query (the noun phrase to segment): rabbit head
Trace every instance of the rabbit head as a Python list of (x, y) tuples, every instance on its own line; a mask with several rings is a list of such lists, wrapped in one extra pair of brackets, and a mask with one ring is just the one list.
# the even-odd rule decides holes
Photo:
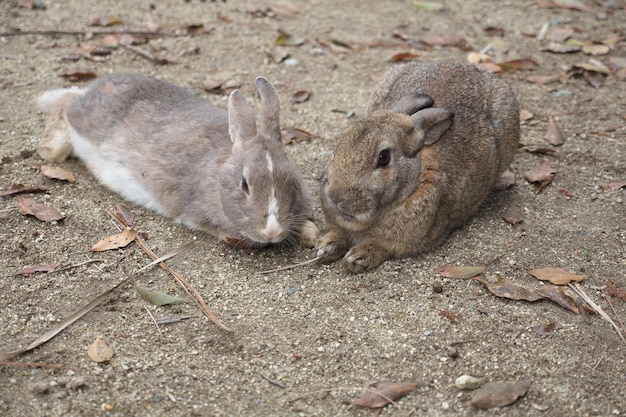
[(428, 108), (419, 111), (410, 116), (390, 110), (379, 110), (371, 114), (367, 119), (354, 123), (339, 137), (337, 147), (327, 170), (327, 175), (322, 184), (322, 201), (326, 215), (335, 219), (341, 227), (353, 231), (366, 230), (375, 219), (384, 213), (386, 207), (403, 202), (414, 191), (421, 174), (421, 167), (418, 152), (425, 146), (430, 146), (440, 139), (452, 123), (454, 111), (444, 108)]
[(279, 119), (279, 100), (277, 92), (271, 84), (262, 77), (258, 77), (256, 83), (261, 98), (262, 112), (260, 128), (257, 132), (254, 111), (239, 91), (235, 91), (230, 95), (228, 112), (229, 126), (229, 134), (232, 141), (232, 152), (222, 166), (220, 177), (221, 203), (224, 214), (245, 239), (263, 244), (279, 242), (298, 233), (308, 214), (308, 198), (297, 170), (286, 155), (281, 142)]

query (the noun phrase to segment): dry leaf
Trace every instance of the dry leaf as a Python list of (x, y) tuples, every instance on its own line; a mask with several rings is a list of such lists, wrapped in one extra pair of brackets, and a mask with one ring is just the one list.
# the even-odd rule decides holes
[(37, 186), (27, 186), (23, 184), (14, 184), (8, 188), (1, 191), (0, 196), (1, 197), (18, 194), (23, 193), (30, 193), (45, 192), (48, 190)]
[(572, 36), (575, 32), (574, 28), (570, 27), (563, 27), (561, 28), (555, 28), (551, 29), (549, 33), (546, 35), (546, 39), (550, 41), (559, 42), (563, 42)]
[(160, 306), (172, 304), (179, 304), (184, 302), (185, 300), (181, 298), (177, 297), (171, 296), (160, 291), (155, 290), (151, 290), (147, 288), (136, 285), (134, 287), (140, 295), (142, 299), (156, 306)]
[(61, 76), (68, 79), (70, 81), (75, 81), (91, 79), (98, 77), (96, 73), (91, 71), (79, 68), (74, 68), (72, 69), (67, 69), (63, 70), (58, 74)]
[(599, 73), (607, 75), (611, 74), (611, 70), (607, 67), (600, 61), (594, 59), (590, 59), (589, 62), (582, 62), (574, 64), (573, 67), (581, 69), (587, 71)]
[(578, 275), (568, 272), (561, 268), (546, 267), (528, 271), (529, 274), (540, 280), (548, 281), (556, 285), (566, 285), (572, 282), (580, 282), (588, 277), (585, 275)]
[(607, 190), (617, 190), (626, 187), (626, 182), (614, 182), (604, 185), (600, 185), (601, 188)]
[(529, 81), (533, 83), (541, 85), (548, 84), (561, 80), (562, 74), (554, 74), (552, 75), (531, 75), (526, 78)]
[(201, 24), (192, 24), (187, 26), (183, 28), (184, 33), (185, 33), (190, 36), (195, 36), (204, 34), (212, 32), (215, 29), (211, 27), (206, 28), (203, 24), (199, 23)]
[(273, 48), (271, 52), (271, 54), (272, 58), (275, 63), (279, 63), (283, 61), (289, 57), (289, 53), (288, 52), (285, 48), (278, 46), (274, 48)]
[(492, 62), (482, 62), (477, 65), (477, 67), (484, 71), (495, 74), (499, 73), (503, 71), (503, 68), (499, 65)]
[(478, 276), (473, 279), (483, 283), (491, 293), (499, 297), (506, 298), (513, 300), (523, 300), (533, 302), (544, 298), (537, 291), (521, 286), (510, 280), (501, 277), (496, 274), (488, 279), (483, 276)]
[(279, 29), (279, 36), (275, 39), (274, 44), (280, 46), (299, 46), (305, 43), (305, 39), (303, 38), (291, 35)]
[(122, 20), (116, 17), (112, 16), (104, 16), (93, 19), (89, 24), (89, 26), (93, 26), (108, 27), (115, 25), (123, 24)]
[(572, 53), (580, 51), (581, 47), (577, 45), (565, 44), (563, 43), (551, 42), (546, 46), (541, 47), (540, 50), (546, 52), (561, 53), (565, 54), (566, 53)]
[(506, 29), (499, 27), (489, 26), (484, 28), (483, 27), (483, 32), (488, 35), (493, 36), (503, 37), (506, 33)]
[(601, 44), (590, 44), (582, 47), (582, 50), (584, 54), (597, 56), (600, 55), (605, 55), (609, 53), (610, 51), (610, 47), (609, 45)]
[(521, 147), (521, 149), (529, 153), (543, 155), (551, 156), (557, 158), (561, 157), (560, 156), (557, 150), (550, 148), (541, 147), (536, 145), (525, 145)]
[(284, 17), (286, 18), (293, 17), (299, 13), (299, 9), (291, 2), (283, 0), (269, 6), (269, 8), (274, 15), (278, 17)]
[(60, 212), (50, 207), (37, 203), (30, 199), (21, 197), (17, 197), (18, 208), (21, 215), (33, 215), (38, 219), (45, 222), (50, 222), (62, 220), (66, 217), (60, 213)]
[(506, 71), (513, 70), (530, 70), (535, 68), (538, 64), (531, 59), (519, 59), (498, 63), (498, 65)]
[(416, 383), (407, 382), (401, 383), (384, 382), (378, 384), (375, 389), (369, 389), (362, 394), (359, 398), (350, 402), (353, 405), (366, 408), (381, 408), (393, 401), (395, 401), (409, 394), (417, 387)]
[(546, 324), (534, 326), (531, 329), (536, 333), (543, 336), (547, 336), (551, 335), (557, 330), (559, 330), (563, 328), (563, 327), (560, 323), (556, 322), (551, 322)]
[(577, 314), (579, 314), (579, 310), (576, 301), (571, 297), (565, 293), (565, 287), (550, 284), (546, 284), (539, 289), (538, 292), (540, 294), (544, 297)]
[(503, 219), (507, 222), (514, 225), (521, 223), (524, 219), (524, 217), (520, 209), (519, 209), (514, 201), (510, 201), (508, 206), (503, 214)]
[(23, 268), (19, 271), (14, 274), (15, 275), (26, 275), (33, 274), (39, 272), (50, 272), (55, 270), (57, 266), (56, 264), (39, 264), (41, 265), (28, 266)]
[(114, 212), (115, 217), (118, 219), (127, 226), (131, 226), (134, 222), (134, 214), (127, 208), (123, 206), (117, 205), (116, 206)]
[(597, 89), (601, 87), (604, 83), (605, 79), (606, 76), (598, 72), (586, 71), (582, 73), (585, 80), (586, 80), (588, 84)]
[(448, 46), (455, 47), (459, 49), (464, 51), (468, 51), (472, 49), (464, 37), (429, 37), (425, 38), (420, 38), (418, 41), (429, 46)]
[(75, 177), (71, 172), (60, 167), (55, 167), (42, 165), (40, 168), (41, 173), (45, 176), (49, 178), (56, 179), (73, 183), (75, 182)]
[(520, 117), (520, 122), (525, 122), (529, 120), (533, 119), (534, 115), (532, 112), (526, 109), (521, 109), (520, 112), (519, 119)]
[(486, 266), (459, 266), (445, 265), (445, 266), (437, 268), (432, 271), (433, 273), (438, 274), (444, 277), (452, 278), (465, 279), (474, 277), (484, 272)]
[(525, 173), (524, 175), (527, 180), (532, 183), (536, 183), (535, 186), (535, 192), (538, 193), (553, 181), (555, 177), (556, 171), (550, 167), (546, 161), (543, 161), (541, 165), (538, 167), (533, 168)]
[(117, 234), (106, 237), (102, 239), (94, 245), (92, 246), (91, 251), (96, 252), (106, 251), (106, 250), (122, 248), (125, 247), (135, 240), (137, 234), (136, 230), (128, 227), (121, 232)]
[(284, 127), (281, 131), (282, 139), (282, 143), (285, 145), (289, 144), (293, 142), (297, 143), (304, 142), (308, 142), (312, 140), (313, 135), (310, 133), (300, 129), (292, 127)]
[(292, 105), (295, 104), (306, 102), (310, 97), (312, 95), (312, 91), (301, 90), (293, 94), (290, 101)]
[(415, 59), (419, 57), (420, 55), (415, 53), (407, 52), (401, 52), (403, 53), (398, 53), (393, 55), (390, 59), (391, 62), (406, 61)]
[(112, 349), (98, 336), (97, 336), (93, 343), (89, 347), (87, 352), (90, 359), (98, 363), (110, 361), (114, 353)]
[(438, 2), (426, 1), (422, 1), (414, 0), (413, 3), (419, 8), (426, 11), (437, 12), (444, 10), (445, 7), (444, 4)]
[(490, 382), (485, 384), (472, 394), (471, 404), (480, 409), (486, 409), (505, 406), (513, 403), (521, 396), (525, 395), (532, 384), (531, 380), (524, 380), (520, 381), (504, 381)]
[(583, 12), (590, 12), (593, 11), (580, 0), (551, 0), (555, 7), (575, 10)]
[(562, 134), (553, 116), (549, 115), (548, 127), (544, 137), (547, 142), (554, 146), (559, 146), (561, 145), (566, 141)]

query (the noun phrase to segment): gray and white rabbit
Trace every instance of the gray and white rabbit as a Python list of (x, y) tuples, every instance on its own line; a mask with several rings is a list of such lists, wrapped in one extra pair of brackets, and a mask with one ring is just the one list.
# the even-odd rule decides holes
[(475, 214), (493, 188), (501, 188), (500, 176), (509, 169), (518, 145), (520, 132), (518, 103), (512, 89), (501, 79), (467, 64), (447, 63), (413, 63), (393, 67), (386, 72), (372, 93), (365, 119), (356, 122), (339, 136), (336, 149), (322, 181), (321, 199), (327, 227), (318, 244), (318, 255), (327, 263), (343, 256), (343, 264), (351, 272), (357, 273), (376, 267), (389, 258), (409, 256), (432, 249), (443, 242), (452, 230), (460, 226)]
[(282, 145), (279, 123), (279, 97), (273, 86), (265, 78), (259, 77), (255, 81), (261, 97), (262, 114), (260, 128), (258, 132), (254, 112), (239, 90), (230, 94), (228, 112), (171, 83), (144, 76), (119, 74), (96, 79), (87, 89), (62, 89), (45, 92), (38, 100), (40, 107), (51, 113), (38, 152), (44, 159), (63, 160), (73, 152), (101, 182), (127, 199), (195, 229), (206, 231), (217, 236), (226, 243), (239, 246), (260, 246), (286, 241), (293, 243), (297, 237), (304, 245), (313, 246), (317, 237), (317, 228), (309, 219), (311, 208), (310, 198), (298, 170), (288, 158)]

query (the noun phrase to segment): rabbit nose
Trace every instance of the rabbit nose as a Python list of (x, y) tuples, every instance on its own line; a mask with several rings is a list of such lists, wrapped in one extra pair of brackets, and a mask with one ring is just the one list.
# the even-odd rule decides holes
[(267, 221), (265, 227), (261, 231), (262, 235), (266, 237), (269, 241), (273, 241), (282, 234), (283, 228), (278, 221), (277, 217), (273, 214), (268, 216)]

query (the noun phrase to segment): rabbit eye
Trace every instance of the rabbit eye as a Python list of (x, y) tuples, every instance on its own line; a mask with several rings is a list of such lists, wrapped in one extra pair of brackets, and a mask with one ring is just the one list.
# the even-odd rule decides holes
[(247, 194), (249, 194), (249, 187), (247, 182), (245, 178), (243, 178), (241, 182), (241, 189)]
[(389, 165), (391, 157), (390, 150), (388, 149), (384, 149), (379, 153), (376, 168), (383, 168)]

